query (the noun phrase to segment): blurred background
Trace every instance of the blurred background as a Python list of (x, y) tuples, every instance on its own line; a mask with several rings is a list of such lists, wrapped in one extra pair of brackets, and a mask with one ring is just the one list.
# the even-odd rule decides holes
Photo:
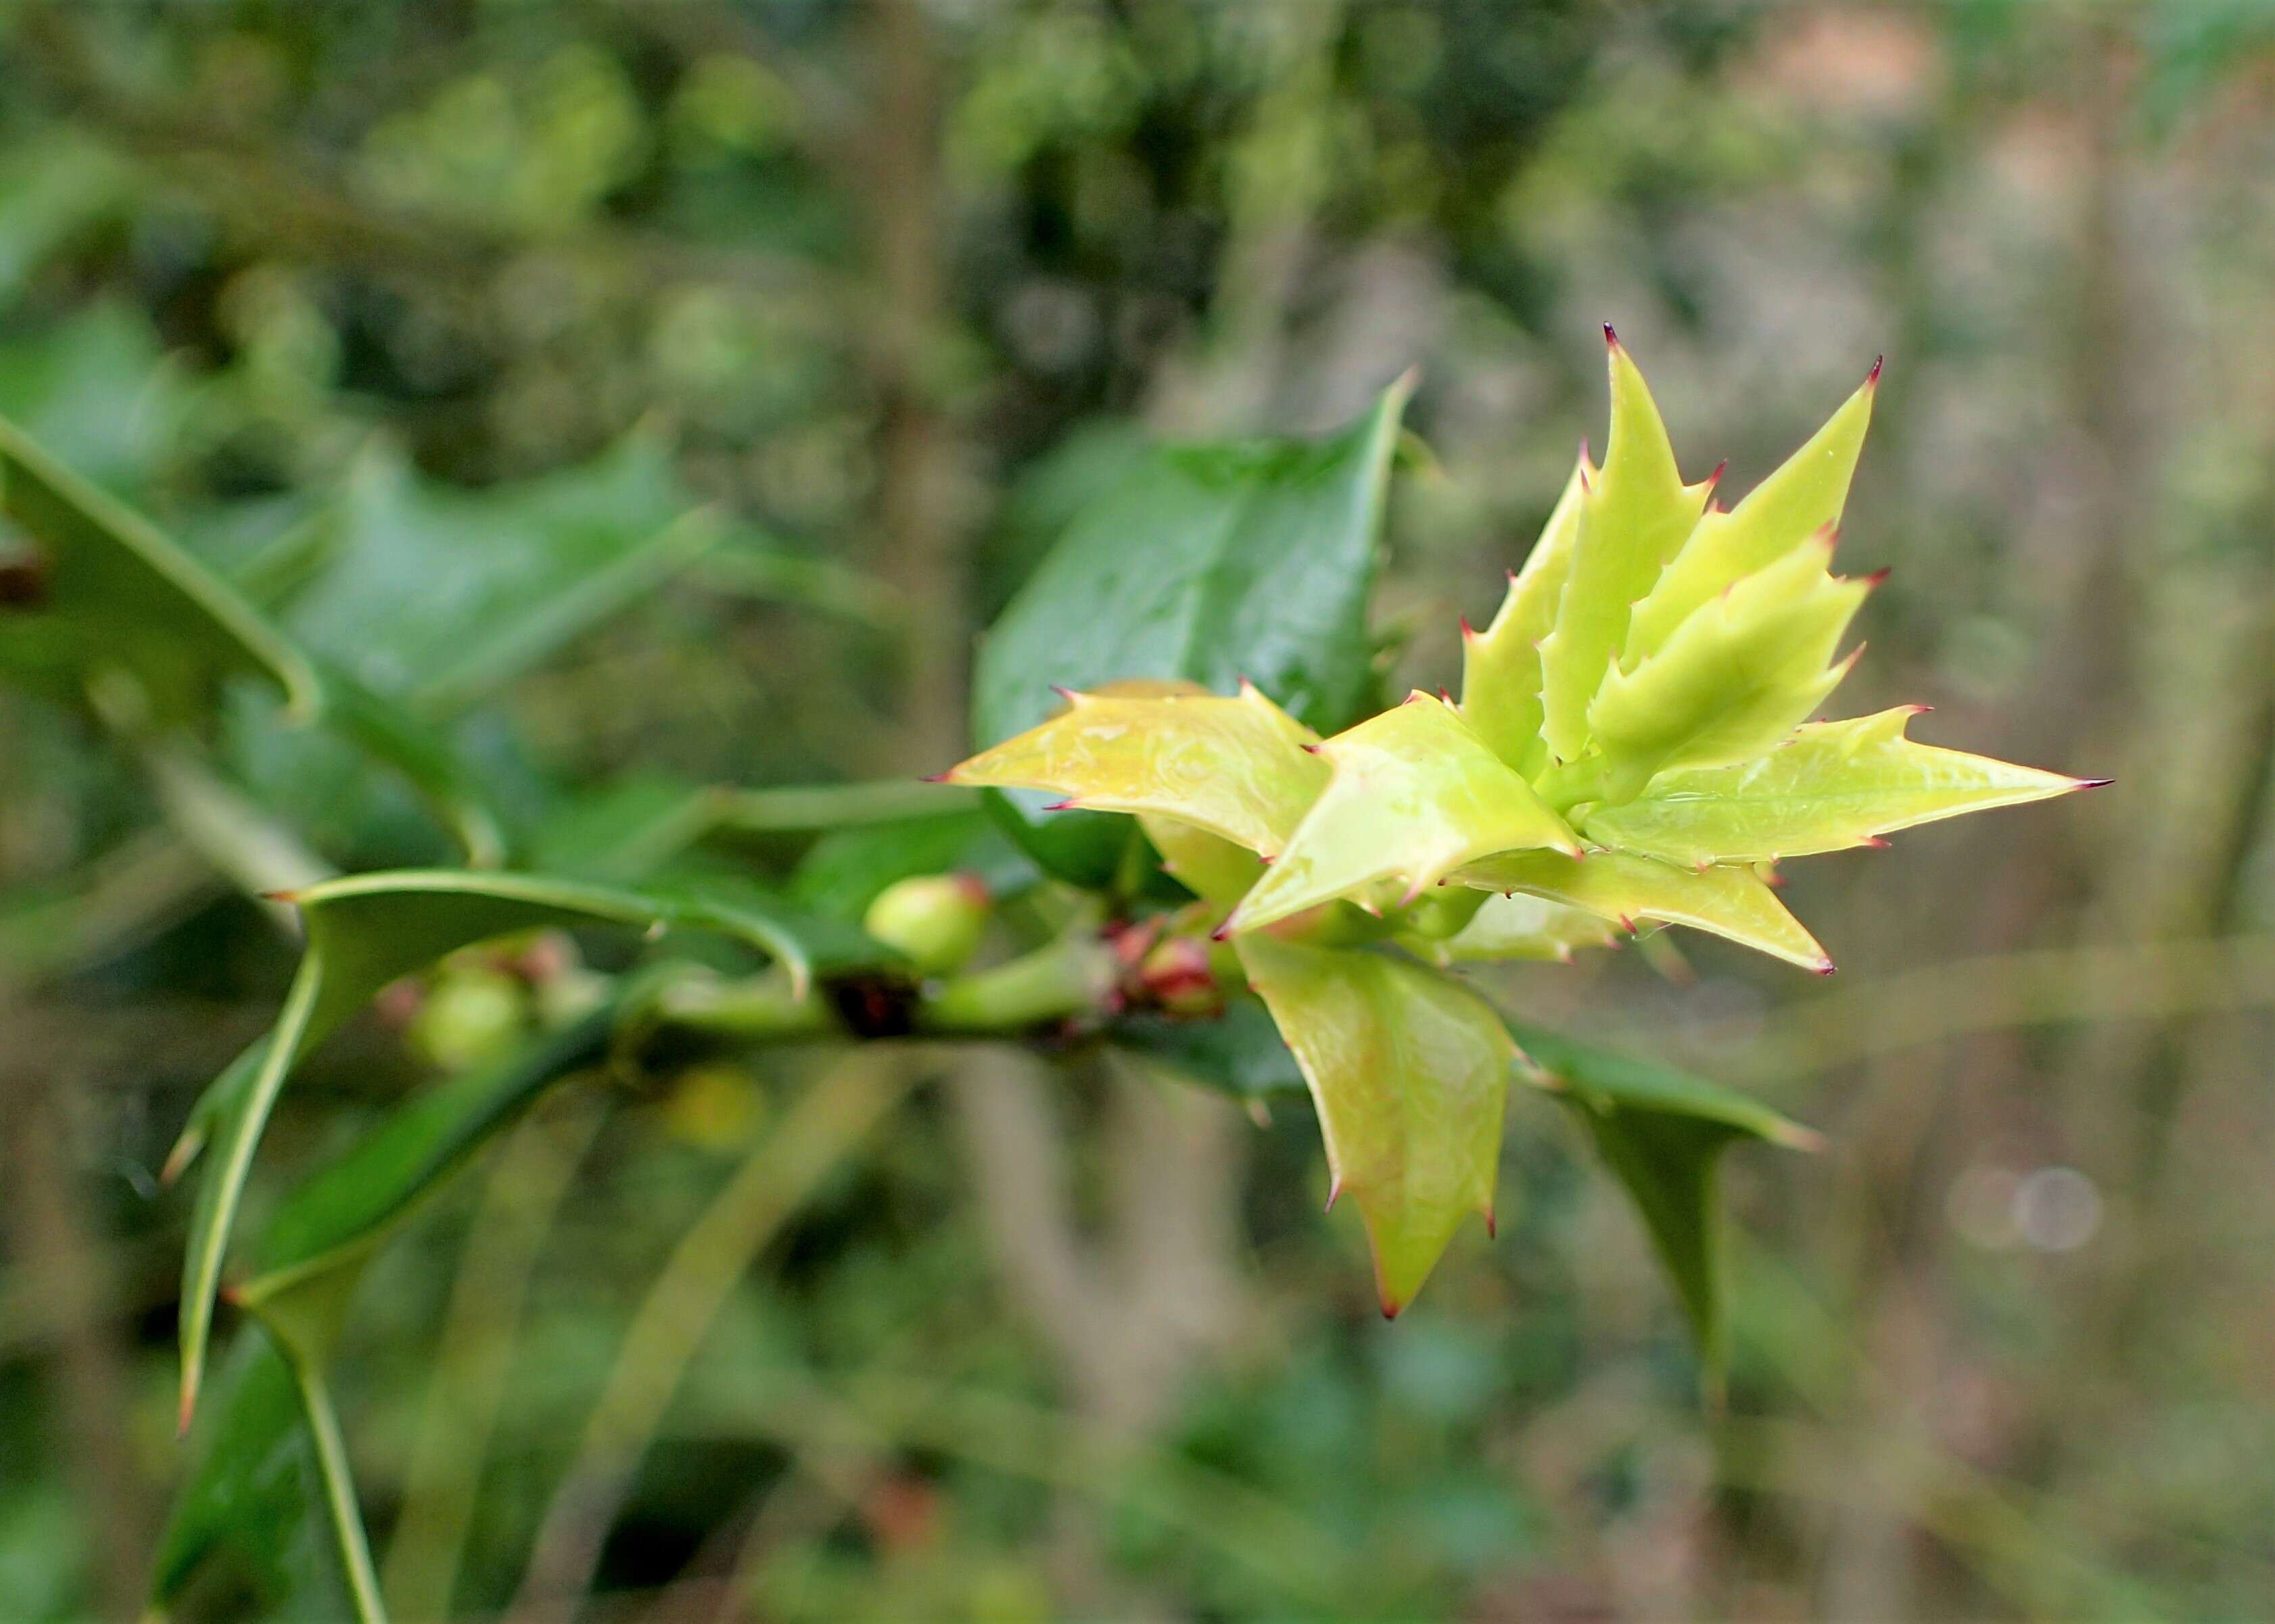
[[(307, 514), (336, 538), (295, 624), (377, 682), (422, 684), (529, 816), (676, 784), (790, 785), (914, 776), (956, 759), (970, 639), (1132, 437), (1324, 429), (1418, 362), (1412, 424), (1434, 456), (1398, 487), (1379, 616), (1404, 685), (1457, 678), (1456, 616), (1482, 621), (1603, 414), (1601, 321), (1644, 365), (1693, 478), (1726, 455), (1741, 493), (1889, 358), (1842, 548), (1847, 569), (1893, 567), (1840, 714), (1926, 701), (1916, 736), (2118, 781), (2095, 796), (1907, 834), (1894, 850), (1795, 865), (1789, 897), (1843, 966), (1828, 984), (1693, 938), (1670, 976), (1629, 953), (1507, 974), (1513, 1008), (1745, 1086), (1829, 1136), (1819, 1156), (1749, 1148), (1731, 1159), (1735, 1356), (1725, 1413), (1704, 1407), (1679, 1314), (1621, 1198), (1554, 1112), (1513, 1111), (1499, 1242), (1465, 1235), (1405, 1318), (1379, 1320), (1354, 1216), (1319, 1216), (1326, 1175), (1309, 1114), (986, 1052), (813, 1171), (812, 1199), (707, 1265), (733, 1288), (660, 1360), (625, 1369), (625, 1328), (817, 1062), (719, 1063), (554, 1103), (397, 1240), (359, 1298), (336, 1380), (387, 1584), (402, 1619), (570, 1616), (547, 1575), (593, 1574), (586, 1619), (2239, 1619), (2275, 1613), (2275, 8), (2260, 0), (1631, 5), (1604, 0), (108, 0), (0, 8), (0, 412), (262, 592), (308, 582)], [(294, 951), (180, 803), (59, 711), (0, 693), (0, 1619), (132, 1618), (174, 1484), (172, 1308), (188, 1200), (154, 1176), (197, 1091), (275, 1010)], [(336, 758), (226, 716), (238, 844), (277, 835), (348, 868), (442, 856), (413, 802)], [(255, 1177), (255, 1208), (465, 1051), (434, 998), (358, 1024), (286, 1096)], [(593, 1460), (589, 1414), (629, 1381), (658, 1418)], [(684, 569), (650, 545), (707, 502), (729, 533)], [(453, 993), (475, 1033), (515, 983)], [(576, 1497), (618, 1456), (634, 1467), (589, 1515)]]

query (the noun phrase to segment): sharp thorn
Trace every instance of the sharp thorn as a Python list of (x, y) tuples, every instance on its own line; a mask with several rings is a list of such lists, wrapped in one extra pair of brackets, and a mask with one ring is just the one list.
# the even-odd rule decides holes
[(2091, 779), (2082, 779), (2075, 781), (2075, 787), (2081, 789), (2089, 789), (2107, 787), (2115, 782), (2113, 778), (2103, 777)]
[(1603, 332), (1607, 347), (1616, 350), (1620, 347), (1620, 341), (1612, 322), (1606, 321), (1603, 325)]
[(1869, 372), (1863, 387), (1875, 389), (1881, 377), (1885, 360), (1885, 355), (1877, 356)]

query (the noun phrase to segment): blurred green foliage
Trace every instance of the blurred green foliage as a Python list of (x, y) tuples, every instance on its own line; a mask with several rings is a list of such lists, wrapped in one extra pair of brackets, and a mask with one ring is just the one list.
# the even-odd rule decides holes
[[(1508, 1141), (1500, 1240), (1460, 1243), (1421, 1305), (1382, 1325), (1345, 1214), (1322, 1220), (1315, 1124), (1280, 1109), (1260, 1128), (1081, 1056), (1035, 1087), (1099, 1353), (1003, 1244), (973, 1168), (1011, 1177), (1022, 1150), (964, 1092), (926, 1093), (830, 1167), (727, 1296), (606, 1532), (590, 1617), (2252, 1617), (2275, 1591), (2266, 1071), (2275, 931), (2275, 400), (2268, 24), (2249, 2), (1629, 7), (1604, 0), (955, 0), (913, 7), (727, 0), (72, 5), (7, 0), (0, 37), (0, 412), (228, 574), (246, 596), (471, 762), (509, 843), (563, 852), (634, 819), (670, 854), (696, 820), (822, 915), (850, 920), (888, 880), (964, 857), (1010, 889), (1022, 859), (975, 821), (806, 836), (720, 812), (700, 789), (904, 780), (958, 753), (921, 714), (1081, 497), (1126, 470), (1136, 432), (1283, 434), (1343, 422), (1411, 363), (1431, 468), (1400, 490), (1378, 624), (1389, 681), (1435, 688), (1457, 670), (1452, 640), (1408, 631), (1488, 611), (1598, 415), (1599, 320), (1645, 355), (1680, 442), (1722, 446), (1742, 493), (1886, 351), (1891, 369), (1847, 548), (1894, 566), (1850, 710), (1925, 694), (1956, 741), (2120, 778), (2036, 830), (1922, 831), (1898, 870), (1857, 862), (1795, 881), (1851, 985), (1818, 989), (1704, 944), (1688, 966), (1528, 967), (1500, 985), (1530, 1017), (1689, 1059), (1828, 1131), (1825, 1157), (1734, 1156), (1733, 1369), (1726, 1411), (1701, 1411), (1679, 1311), (1576, 1125), (1533, 1125)], [(264, 1023), (290, 976), (291, 946), (223, 874), (279, 848), (197, 839), (197, 806), (262, 805), (315, 869), (450, 859), (461, 842), (444, 791), (335, 732), (286, 734), (260, 693), (232, 691), (215, 725), (222, 780), (193, 787), (110, 748), (69, 708), (1, 699), (0, 1616), (42, 1621), (132, 1615), (185, 1454), (172, 1440), (172, 1295), (189, 1203), (149, 1181), (200, 1089)], [(507, 1605), (641, 1299), (677, 1244), (815, 1083), (812, 1061), (681, 1069), (533, 1121), (376, 1258), (344, 1333), (337, 1382), (388, 1585), (472, 1618)], [(434, 1079), (382, 1010), (312, 1068), (278, 1113), (250, 1217)], [(457, 1482), (428, 1439), (483, 1439)]]

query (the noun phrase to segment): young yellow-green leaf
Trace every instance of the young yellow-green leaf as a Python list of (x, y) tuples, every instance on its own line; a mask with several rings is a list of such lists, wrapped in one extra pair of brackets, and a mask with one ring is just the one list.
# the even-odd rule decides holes
[(1161, 859), (1164, 871), (1204, 901), (1228, 909), (1257, 883), (1266, 871), (1263, 859), (1249, 850), (1192, 824), (1154, 814), (1138, 814), (1138, 824)]
[(1591, 475), (1583, 452), (1534, 547), (1511, 580), (1500, 608), (1485, 631), (1473, 631), (1464, 621), (1462, 691), (1460, 709), (1464, 719), (1503, 761), (1530, 779), (1546, 765), (1547, 748), (1542, 736), (1540, 643), (1553, 627), (1558, 604), (1569, 573), (1585, 483)]
[(1731, 510), (1709, 510), (1647, 596), (1635, 609), (1621, 665), (1630, 671), (1645, 655), (1661, 646), (1682, 621), (1728, 585), (1770, 565), (1822, 530), (1838, 525), (1871, 416), (1880, 371), (1878, 362), (1865, 381), (1810, 440)]
[(1322, 1126), (1334, 1197), (1347, 1192), (1359, 1206), (1370, 1238), (1381, 1307), (1392, 1316), (1410, 1301), (1465, 1217), (1478, 1212), (1490, 1227), (1506, 1091), (1517, 1047), (1497, 1014), (1478, 996), (1437, 971), (1374, 952), (1319, 948), (1263, 936), (1244, 936), (1236, 944), (1251, 986), (1264, 1000), (1304, 1074)]
[(1436, 940), (1403, 933), (1397, 939), (1402, 947), (1442, 965), (1465, 962), (1519, 959), (1568, 962), (1576, 949), (1612, 946), (1620, 940), (1620, 926), (1597, 913), (1528, 894), (1488, 895), (1467, 925), (1451, 936)]
[(1227, 923), (1227, 931), (1258, 929), (1325, 902), (1347, 896), (1366, 906), (1381, 881), (1395, 880), (1406, 903), (1459, 865), (1492, 852), (1543, 845), (1576, 853), (1580, 847), (1570, 831), (1518, 774), (1502, 762), (1447, 703), (1417, 692), (1403, 704), (1318, 745), (1318, 753), (1333, 769), (1333, 776), (1265, 877), (1243, 900)]
[(1663, 423), (1639, 371), (1607, 325), (1612, 425), (1602, 471), (1586, 483), (1569, 573), (1557, 607), (1554, 629), (1540, 646), (1545, 735), (1549, 752), (1561, 761), (1576, 760), (1588, 742), (1589, 706), (1625, 642), (1632, 607), (1648, 593), (1698, 520), (1710, 485), (1684, 486)]
[(1270, 857), (1278, 856), (1328, 780), (1327, 766), (1308, 751), (1318, 738), (1249, 684), (1234, 699), (1201, 692), (1072, 693), (1060, 715), (959, 764), (946, 775), (948, 782), (964, 785), (1046, 789), (1065, 797), (1068, 806), (1175, 818)]
[(1556, 1092), (1585, 1124), (1599, 1152), (1635, 1203), (1691, 1325), (1710, 1382), (1718, 1380), (1726, 1354), (1727, 1332), (1720, 1288), (1722, 1224), (1717, 1199), (1720, 1154), (1734, 1140), (1750, 1137), (1793, 1149), (1814, 1149), (1818, 1136), (1753, 1100), (1670, 1069), (1512, 1022), (1535, 1081)]
[(1577, 861), (1550, 851), (1505, 852), (1469, 865), (1454, 873), (1455, 880), (1488, 889), (1522, 893), (1577, 908), (1629, 927), (1643, 920), (1683, 925), (1713, 933), (1818, 972), (1829, 973), (1834, 967), (1822, 948), (1750, 868), (1718, 866), (1695, 871), (1618, 851), (1592, 852)]
[(1733, 767), (1666, 774), (1635, 801), (1597, 811), (1585, 822), (1591, 840), (1682, 865), (1772, 860), (1862, 846), (1891, 831), (1969, 812), (2048, 798), (2095, 782), (1909, 741), (1903, 730), (1918, 708), (1906, 706), (1859, 719), (1804, 725), (1789, 741), (1757, 759)]
[(1827, 668), (1833, 651), (1872, 583), (1833, 578), (1825, 570), (1833, 547), (1830, 532), (1737, 584), (1698, 609), (1631, 673), (1613, 668), (1589, 711), (1589, 723), (1607, 766), (1601, 800), (1614, 804), (1635, 797), (1656, 774), (1674, 768), (1721, 767), (1752, 759), (1783, 741), (1836, 686), (1846, 667)]
[[(802, 993), (814, 957), (804, 933), (814, 928), (737, 896), (732, 902), (646, 893), (532, 876), (442, 871), (412, 871), (356, 876), (324, 882), (297, 894), (307, 938), (302, 963), (270, 1037), (228, 1070), (194, 1110), (185, 1143), (210, 1137), (214, 1150), (194, 1202), (185, 1261), (179, 1328), (182, 1356), (182, 1417), (185, 1427), (194, 1406), (224, 1251), (253, 1153), (275, 1102), (293, 1067), (388, 984), (463, 947), (503, 935), (552, 926), (614, 925), (644, 931), (678, 925), (734, 935), (783, 961)], [(845, 932), (816, 936), (835, 952)], [(179, 1146), (170, 1167), (186, 1160)]]

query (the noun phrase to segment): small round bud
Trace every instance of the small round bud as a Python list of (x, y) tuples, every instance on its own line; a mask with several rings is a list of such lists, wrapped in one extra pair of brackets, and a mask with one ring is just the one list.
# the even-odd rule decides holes
[(912, 877), (890, 885), (875, 898), (864, 916), (863, 927), (872, 938), (904, 954), (922, 974), (944, 976), (963, 967), (977, 948), (987, 921), (991, 903), (986, 886), (976, 875), (960, 873)]
[(463, 1070), (501, 1057), (524, 1034), (531, 1008), (527, 990), (518, 978), (488, 965), (472, 963), (449, 967), (436, 978), (412, 1019), (407, 1034), (415, 1047), (437, 1066), (450, 1071)]
[(1221, 1011), (1224, 997), (1209, 945), (1195, 938), (1179, 936), (1160, 941), (1145, 958), (1139, 974), (1140, 982), (1152, 1001), (1166, 1014), (1185, 1016), (1209, 1016)]

